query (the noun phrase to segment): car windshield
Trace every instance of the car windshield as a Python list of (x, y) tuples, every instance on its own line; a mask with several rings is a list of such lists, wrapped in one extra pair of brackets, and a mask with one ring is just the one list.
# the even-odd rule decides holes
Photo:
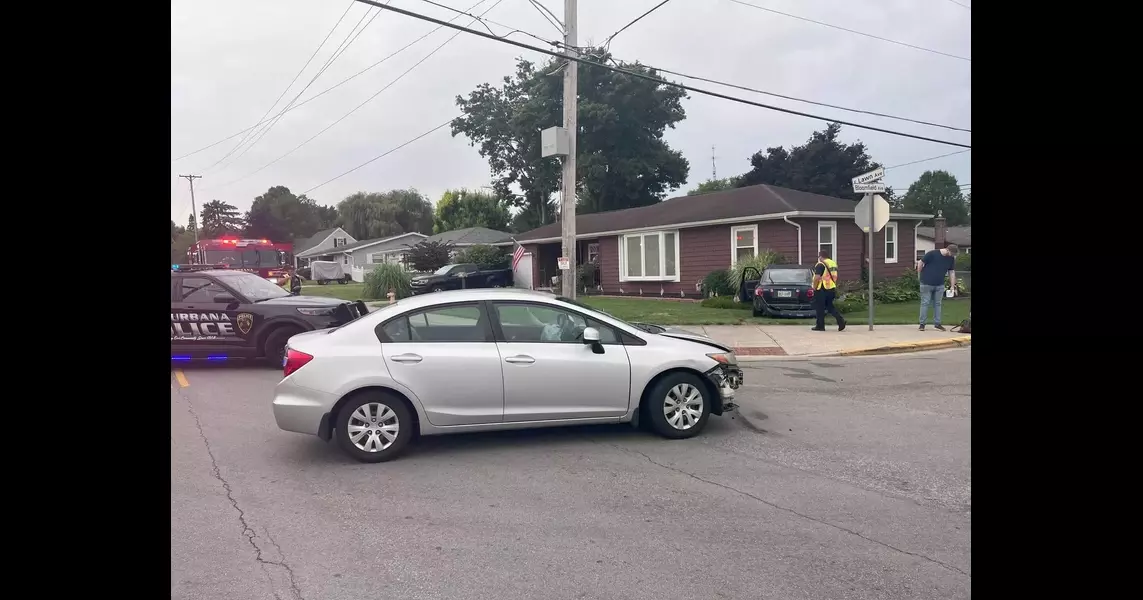
[(433, 272), (434, 275), (441, 275), (448, 274), (450, 270), (457, 265), (445, 265)]
[(812, 275), (810, 269), (775, 269), (766, 271), (763, 277), (763, 281), (767, 283), (782, 284), (808, 284), (812, 279)]
[(241, 272), (235, 272), (217, 276), (221, 281), (251, 301), (256, 302), (289, 296), (287, 291), (254, 274)]

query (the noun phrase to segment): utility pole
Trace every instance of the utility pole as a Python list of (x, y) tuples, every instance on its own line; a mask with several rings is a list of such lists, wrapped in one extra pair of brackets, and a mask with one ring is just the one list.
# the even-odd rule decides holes
[(716, 180), (717, 178), (716, 158), (715, 153), (715, 146), (712, 145), (712, 180)]
[[(564, 158), (562, 168), (561, 218), (562, 228), (562, 257), (568, 258), (568, 267), (561, 275), (562, 296), (574, 299), (576, 295), (577, 252), (576, 235), (576, 154), (578, 126), (577, 121), (577, 108), (578, 62), (568, 59), (564, 68), (563, 97), (564, 124), (567, 134), (567, 154)], [(565, 0), (564, 25), (564, 53), (570, 57), (578, 57), (577, 44), (577, 0)]]
[(197, 231), (198, 225), (197, 221), (198, 217), (195, 201), (193, 183), (194, 179), (201, 178), (203, 177), (200, 175), (195, 175), (178, 175), (182, 178), (185, 178), (189, 181), (192, 206), (193, 228), (194, 240), (197, 245), (198, 239), (198, 235)]

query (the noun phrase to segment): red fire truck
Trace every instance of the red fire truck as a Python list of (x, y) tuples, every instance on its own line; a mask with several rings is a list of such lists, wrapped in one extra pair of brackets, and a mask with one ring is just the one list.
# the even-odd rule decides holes
[(292, 264), (292, 243), (277, 243), (264, 239), (242, 239), (235, 237), (226, 237), (217, 239), (203, 240), (191, 245), (188, 251), (188, 260), (189, 264), (209, 265), (255, 273), (277, 284), (281, 282), (286, 273), (286, 267)]

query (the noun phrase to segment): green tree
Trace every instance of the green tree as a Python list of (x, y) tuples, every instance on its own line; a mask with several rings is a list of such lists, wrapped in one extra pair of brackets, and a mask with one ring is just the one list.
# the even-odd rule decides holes
[(318, 213), (321, 208), (316, 202), (304, 196), (295, 196), (286, 186), (275, 186), (268, 189), (266, 193), (255, 198), (250, 209), (245, 215), (246, 227), (246, 234), (252, 237), (269, 239), (273, 241), (288, 241), (311, 236), (321, 229), (322, 223)]
[[(663, 132), (686, 117), (680, 101), (687, 95), (677, 88), (584, 64), (579, 65), (577, 159), (577, 211), (596, 212), (648, 205), (660, 201), (666, 192), (685, 183), (690, 164), (663, 140)], [(458, 96), (456, 102), (464, 114), (452, 122), (452, 135), (464, 134), (490, 164), (495, 189), (502, 198), (510, 198), (509, 186), (516, 183), (523, 192), (523, 198), (513, 198), (513, 205), (522, 209), (524, 216), (512, 219), (521, 226), (554, 222), (555, 214), (545, 206), (559, 189), (560, 160), (541, 157), (541, 130), (562, 124), (562, 80), (556, 60), (548, 61), (539, 68), (531, 62), (519, 58), (514, 76), (505, 77), (500, 88), (483, 83), (465, 98)], [(601, 48), (585, 49), (585, 58), (602, 63), (611, 61), (611, 55)], [(639, 63), (617, 63), (625, 69), (658, 77), (657, 72)]]
[(463, 249), (456, 254), (455, 262), (460, 263), (475, 263), (482, 269), (486, 269), (507, 268), (509, 261), (509, 256), (504, 250), (499, 247), (482, 244), (477, 244)]
[(406, 255), (406, 262), (418, 271), (427, 272), (434, 271), (445, 265), (450, 263), (453, 249), (453, 245), (434, 241), (423, 241), (410, 248)]
[(415, 190), (394, 190), (389, 192), (379, 193), (357, 192), (345, 198), (337, 206), (338, 217), (337, 224), (359, 240), (387, 237), (412, 232), (432, 234), (433, 213), (431, 204)]
[(500, 231), (507, 230), (510, 218), (508, 208), (495, 194), (481, 191), (459, 190), (446, 190), (436, 205), (434, 216), (433, 233), (440, 233), (470, 227), (484, 227)]
[(238, 234), (243, 231), (245, 224), (236, 207), (220, 200), (211, 200), (203, 205), (201, 212), (201, 227), (200, 236), (205, 239), (216, 238), (226, 234)]
[[(840, 198), (857, 198), (852, 189), (851, 178), (882, 166), (868, 155), (864, 144), (860, 141), (846, 146), (837, 140), (842, 126), (831, 122), (824, 130), (814, 132), (806, 143), (787, 150), (781, 147), (768, 147), (764, 153), (760, 151), (750, 157), (751, 170), (740, 176), (736, 183), (737, 187), (766, 184)], [(892, 191), (882, 195), (891, 201)]]
[[(969, 214), (969, 204), (954, 176), (946, 171), (925, 171), (909, 188), (902, 200), (903, 206), (910, 213), (935, 214), (941, 210), (948, 226), (966, 225), (970, 223)], [(925, 221), (925, 225), (932, 226), (932, 219)]]
[(736, 188), (736, 177), (729, 177), (728, 178), (710, 179), (699, 184), (697, 188), (688, 192), (687, 195), (697, 195), (726, 190)]

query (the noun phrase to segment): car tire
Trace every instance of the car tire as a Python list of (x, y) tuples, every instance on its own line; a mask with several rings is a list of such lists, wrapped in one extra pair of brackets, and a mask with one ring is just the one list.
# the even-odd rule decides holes
[(434, 286), (431, 288), (431, 292), (440, 292), (445, 290), (442, 286), (436, 285), (438, 286)]
[(270, 332), (264, 341), (262, 350), (265, 358), (271, 365), (281, 369), (283, 367), (285, 347), (290, 337), (302, 332), (297, 327), (283, 326), (275, 329)]
[(752, 311), (752, 316), (754, 317), (758, 317), (763, 316), (764, 313), (755, 307)]
[[(652, 430), (660, 436), (670, 439), (684, 439), (696, 436), (704, 429), (709, 418), (713, 398), (699, 377), (689, 373), (677, 372), (668, 375), (659, 380), (650, 391), (643, 404), (644, 414)], [(678, 399), (685, 401), (689, 399), (688, 410), (679, 409)], [(696, 405), (699, 415), (695, 416)]]
[[(342, 406), (336, 418), (334, 436), (343, 451), (358, 462), (379, 463), (397, 458), (404, 450), (414, 435), (414, 421), (408, 405), (401, 399), (393, 394), (380, 391), (370, 391), (356, 396)], [(396, 434), (392, 440), (387, 439), (386, 432)], [(354, 432), (350, 431), (351, 427), (355, 428)]]

